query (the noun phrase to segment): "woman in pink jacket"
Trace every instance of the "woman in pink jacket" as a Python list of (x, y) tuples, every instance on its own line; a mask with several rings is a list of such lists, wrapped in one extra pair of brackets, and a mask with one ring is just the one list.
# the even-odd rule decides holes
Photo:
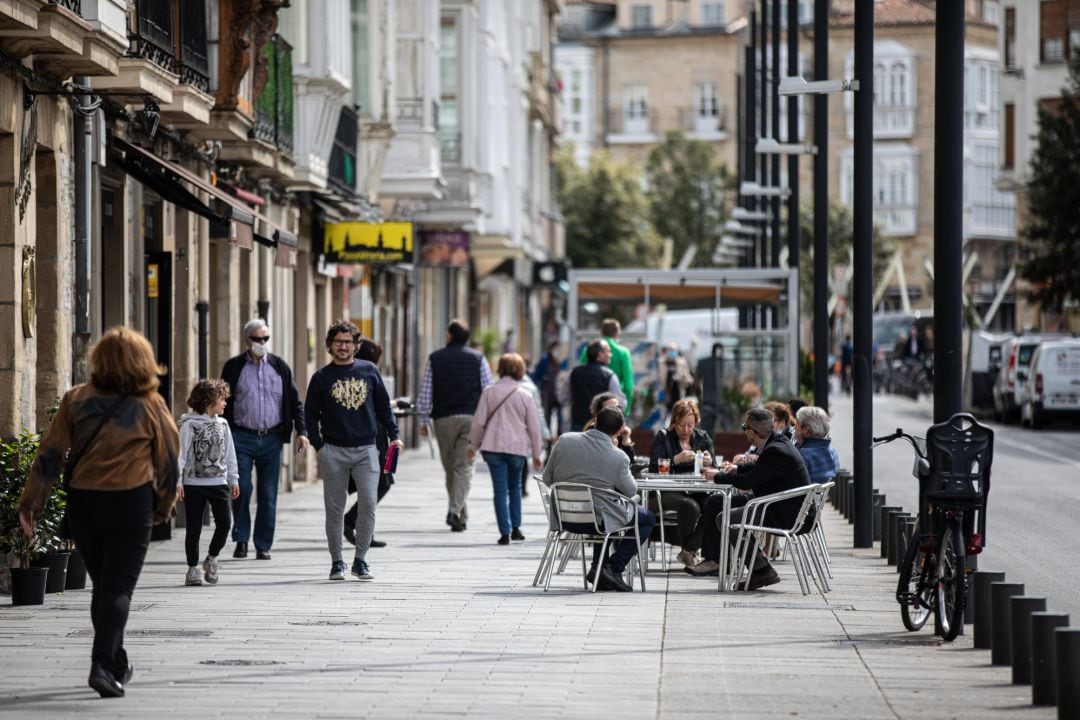
[(507, 546), (511, 539), (524, 541), (525, 537), (520, 531), (521, 515), (521, 479), (527, 458), (532, 455), (534, 469), (541, 470), (542, 436), (539, 417), (531, 395), (517, 384), (525, 372), (526, 366), (521, 356), (515, 353), (501, 355), (496, 370), (501, 379), (483, 390), (470, 428), (468, 458), (471, 463), (475, 457), (476, 450), (480, 450), (491, 474), (494, 492), (495, 513), (500, 533), (498, 544)]

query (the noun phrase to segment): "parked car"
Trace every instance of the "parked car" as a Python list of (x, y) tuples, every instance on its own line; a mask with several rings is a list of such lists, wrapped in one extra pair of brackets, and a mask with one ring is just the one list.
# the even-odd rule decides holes
[(1028, 379), (1030, 362), (1039, 344), (1045, 341), (1061, 339), (1066, 336), (1059, 334), (1034, 334), (1017, 336), (1006, 341), (1002, 347), (1002, 364), (993, 388), (994, 418), (1006, 423), (1018, 420), (1022, 399), (1021, 394)]
[(1021, 409), (1021, 424), (1028, 424), (1034, 428), (1041, 428), (1050, 417), (1080, 417), (1080, 339), (1067, 339), (1043, 342), (1034, 352), (1029, 369), (1029, 380), (1023, 387)]

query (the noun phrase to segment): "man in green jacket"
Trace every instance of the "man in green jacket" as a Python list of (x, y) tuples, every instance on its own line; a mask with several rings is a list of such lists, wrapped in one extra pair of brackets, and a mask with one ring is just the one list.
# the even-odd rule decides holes
[[(605, 318), (601, 324), (601, 334), (609, 346), (612, 354), (608, 367), (618, 377), (620, 385), (627, 402), (625, 412), (628, 417), (632, 404), (634, 385), (634, 375), (630, 350), (618, 342), (618, 338), (621, 332), (621, 326), (618, 320), (611, 318)], [(586, 363), (586, 347), (582, 348), (579, 359), (580, 364)]]

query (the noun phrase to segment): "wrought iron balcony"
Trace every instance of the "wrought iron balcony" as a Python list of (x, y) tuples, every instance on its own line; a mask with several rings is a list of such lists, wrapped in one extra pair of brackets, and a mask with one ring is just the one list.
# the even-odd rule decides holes
[(180, 30), (178, 48), (180, 81), (208, 93), (210, 88), (209, 67), (209, 57), (207, 37), (207, 25), (206, 0), (184, 0), (180, 4)]
[(264, 46), (261, 51), (267, 62), (267, 81), (255, 103), (255, 118), (250, 136), (271, 143), (285, 152), (291, 152), (293, 148), (293, 94), (291, 46), (279, 35), (275, 35)]
[(351, 107), (345, 106), (341, 110), (328, 166), (328, 181), (334, 187), (351, 196), (355, 193), (357, 180), (358, 118), (357, 114)]
[(81, 0), (49, 0), (51, 4), (63, 7), (81, 16), (82, 15)]
[(170, 72), (176, 73), (176, 39), (173, 20), (176, 0), (135, 0), (134, 11), (129, 20), (130, 54), (143, 58)]

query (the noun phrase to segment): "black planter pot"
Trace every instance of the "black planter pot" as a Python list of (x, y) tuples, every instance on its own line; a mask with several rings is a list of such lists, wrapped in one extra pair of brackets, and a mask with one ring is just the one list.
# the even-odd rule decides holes
[(87, 573), (85, 564), (81, 555), (77, 549), (70, 554), (67, 569), (65, 587), (66, 590), (80, 590), (86, 588)]
[(38, 559), (31, 562), (31, 567), (47, 568), (49, 572), (45, 590), (46, 593), (62, 593), (65, 588), (68, 564), (71, 553), (66, 551), (60, 552), (51, 552)]
[(12, 590), (12, 605), (42, 605), (44, 601), (45, 590), (48, 574), (48, 568), (31, 567), (27, 569), (15, 568), (10, 569)]

